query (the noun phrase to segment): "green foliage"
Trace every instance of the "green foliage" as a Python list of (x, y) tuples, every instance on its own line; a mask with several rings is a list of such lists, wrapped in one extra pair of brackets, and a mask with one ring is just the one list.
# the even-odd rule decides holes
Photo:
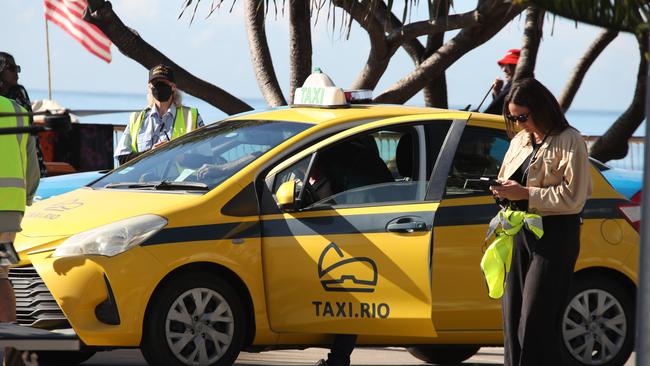
[[(333, 10), (336, 5), (346, 0), (298, 0), (301, 1), (309, 1), (312, 12), (312, 15), (318, 16), (323, 9)], [(181, 11), (178, 18), (180, 19), (186, 11), (191, 12), (190, 24), (192, 23), (196, 14), (199, 4), (202, 0), (182, 0)], [(272, 6), (275, 10), (277, 16), (279, 6), (284, 14), (284, 9), (287, 0), (258, 0), (261, 7), (263, 3), (267, 12)], [(412, 9), (420, 4), (420, 0), (403, 0), (402, 11), (402, 22), (406, 22)], [(209, 17), (215, 10), (219, 9), (225, 0), (210, 0), (210, 10), (206, 17)], [(383, 0), (368, 0), (366, 5), (370, 13), (372, 9), (377, 9), (376, 5), (385, 1)], [(391, 12), (395, 6), (394, 0), (385, 0), (387, 11)], [(442, 0), (425, 0), (430, 7), (437, 8), (439, 4)], [(237, 0), (232, 0), (231, 12)], [(447, 0), (452, 8), (453, 6), (453, 0)], [(332, 21), (335, 21), (336, 17), (331, 17)], [(349, 27), (351, 23), (350, 19), (347, 26)], [(352, 0), (355, 2), (358, 0)]]
[(639, 34), (648, 29), (648, 22), (650, 19), (650, 0), (514, 0), (515, 3), (532, 5), (536, 5), (551, 13), (577, 21), (611, 29)]

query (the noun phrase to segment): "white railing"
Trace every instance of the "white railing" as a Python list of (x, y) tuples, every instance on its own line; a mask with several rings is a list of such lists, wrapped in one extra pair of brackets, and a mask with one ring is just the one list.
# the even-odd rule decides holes
[[(608, 161), (607, 165), (617, 168), (635, 170), (643, 170), (644, 144), (644, 137), (634, 136), (629, 139), (629, 144), (628, 153), (626, 157), (622, 159)], [(588, 146), (590, 146), (601, 136), (584, 136), (587, 142)]]

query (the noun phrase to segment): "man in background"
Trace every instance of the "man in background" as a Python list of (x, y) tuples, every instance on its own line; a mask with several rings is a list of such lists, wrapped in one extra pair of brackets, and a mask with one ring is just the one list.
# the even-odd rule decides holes
[[(40, 176), (36, 154), (35, 139), (27, 134), (9, 134), (0, 136), (0, 323), (16, 322), (16, 311), (15, 298), (12, 286), (8, 278), (9, 266), (18, 262), (18, 257), (13, 247), (13, 242), (17, 232), (21, 231), (21, 222), (27, 205), (30, 205), (38, 184)], [(10, 116), (8, 117), (0, 117), (0, 128), (27, 127), (30, 119), (26, 116)], [(0, 113), (26, 113), (25, 109), (12, 100), (0, 96)], [(23, 365), (20, 354), (10, 348), (4, 355), (4, 365)]]
[[(0, 52), (0, 95), (15, 101), (29, 112), (32, 112), (31, 103), (29, 96), (25, 88), (18, 83), (19, 76), (18, 75), (21, 71), (21, 67), (17, 65), (13, 56), (6, 52)], [(41, 178), (47, 176), (47, 171), (37, 135), (35, 138), (38, 163)]]
[(187, 107), (182, 105), (181, 95), (176, 87), (173, 69), (167, 65), (160, 64), (150, 69), (148, 86), (147, 107), (139, 112), (132, 113), (129, 121), (116, 148), (114, 155), (118, 160), (120, 164), (124, 164), (142, 153), (183, 135), (199, 127), (203, 126), (203, 122), (196, 108)]
[(503, 58), (497, 62), (504, 74), (504, 78), (503, 80), (497, 77), (493, 83), (492, 92), (493, 101), (484, 111), (484, 113), (495, 114), (499, 115), (503, 113), (503, 106), (505, 97), (510, 90), (514, 74), (520, 55), (520, 49), (510, 49)]

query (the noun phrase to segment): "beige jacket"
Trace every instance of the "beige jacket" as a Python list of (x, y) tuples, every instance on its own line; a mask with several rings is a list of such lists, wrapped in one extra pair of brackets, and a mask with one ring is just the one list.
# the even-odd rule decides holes
[[(578, 131), (572, 128), (568, 128), (558, 135), (552, 135), (548, 136), (537, 152), (528, 172), (527, 185), (529, 189), (529, 211), (543, 216), (550, 215), (575, 214), (581, 212), (592, 189), (591, 175), (586, 143)], [(531, 153), (533, 149), (530, 135), (524, 131), (520, 131), (512, 140), (498, 175), (499, 179), (509, 179)]]

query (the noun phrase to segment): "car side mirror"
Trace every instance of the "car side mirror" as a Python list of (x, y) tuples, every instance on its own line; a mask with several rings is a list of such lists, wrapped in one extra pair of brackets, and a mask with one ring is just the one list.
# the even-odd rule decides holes
[(298, 207), (297, 199), (299, 186), (300, 183), (294, 180), (290, 180), (280, 185), (275, 195), (278, 203), (279, 208), (283, 211), (289, 212), (296, 211)]

